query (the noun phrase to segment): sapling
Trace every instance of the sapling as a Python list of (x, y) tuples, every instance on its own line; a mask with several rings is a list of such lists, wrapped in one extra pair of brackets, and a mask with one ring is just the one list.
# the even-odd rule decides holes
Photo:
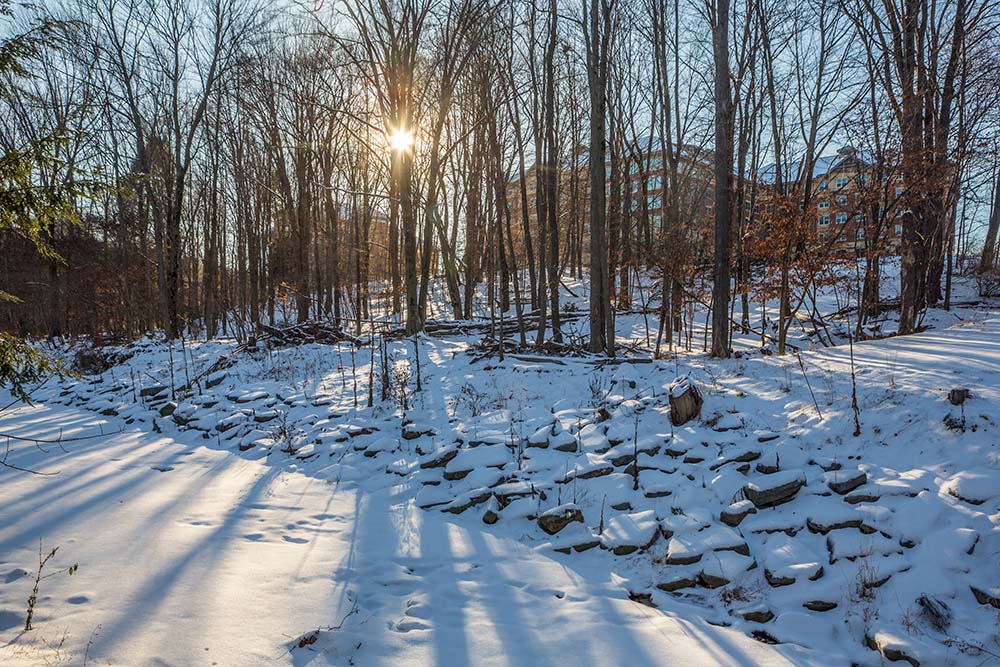
[(369, 347), (370, 360), (368, 378), (367, 407), (373, 407), (374, 370), (375, 366), (374, 343), (374, 337), (372, 337)]
[(847, 327), (849, 342), (849, 348), (851, 371), (851, 379), (852, 389), (851, 396), (854, 425), (853, 437), (857, 437), (861, 435), (860, 419), (859, 421), (860, 412), (857, 399), (857, 390), (855, 364), (853, 350), (853, 336), (849, 319), (848, 317)]
[(637, 443), (638, 427), (638, 410), (634, 414), (634, 438), (633, 443), (634, 447), (633, 456), (633, 490), (636, 491), (639, 489), (639, 467)]
[(32, 623), (39, 590), (40, 581), (61, 574), (65, 572), (72, 576), (78, 569), (77, 562), (67, 568), (46, 574), (43, 574), (43, 570), (50, 560), (55, 556), (59, 549), (59, 546), (53, 548), (48, 554), (43, 556), (43, 551), (41, 539), (39, 541), (39, 565), (31, 595), (28, 600), (25, 625), (24, 630), (28, 631), (32, 630)]
[(355, 350), (354, 346), (352, 344), (350, 351), (352, 366), (353, 392), (353, 405), (356, 410), (358, 406), (358, 391), (357, 374)]
[(422, 392), (422, 383), (420, 361), (419, 338), (417, 332), (414, 332), (413, 339), (414, 353), (416, 361), (416, 392)]
[(816, 398), (811, 386), (811, 384), (807, 375), (805, 369), (800, 353), (796, 349), (796, 355), (801, 372), (811, 396), (818, 415), (822, 422), (823, 417)]

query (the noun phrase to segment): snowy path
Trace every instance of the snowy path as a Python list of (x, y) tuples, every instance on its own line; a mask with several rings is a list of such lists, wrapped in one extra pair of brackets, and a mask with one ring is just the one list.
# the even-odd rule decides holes
[[(639, 665), (704, 664), (792, 665), (775, 650), (732, 631), (655, 612), (625, 599), (620, 588), (596, 585), (561, 564), (509, 540), (467, 530), (441, 516), (394, 503), (391, 486), (362, 496), (354, 489), (198, 445), (186, 445), (157, 435), (128, 432), (65, 445), (68, 452), (27, 450), (16, 462), (59, 474), (50, 478), (0, 470), (0, 662), (6, 665), (53, 663), (80, 664), (89, 651), (89, 664), (138, 665), (216, 665), (345, 664), (350, 654), (358, 665), (504, 665), (626, 662)], [(0, 420), (0, 431), (44, 437), (91, 428), (95, 416), (81, 409), (21, 408)], [(80, 563), (76, 576), (61, 574), (42, 582), (33, 634), (18, 636), (41, 537), (45, 548), (61, 547), (51, 569)], [(336, 622), (354, 608), (363, 621), (350, 633), (324, 636), (324, 654), (287, 647), (301, 635)]]

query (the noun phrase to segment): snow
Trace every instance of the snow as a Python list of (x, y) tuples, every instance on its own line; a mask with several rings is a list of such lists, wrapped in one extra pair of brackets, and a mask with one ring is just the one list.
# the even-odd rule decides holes
[(985, 469), (959, 471), (941, 486), (942, 490), (959, 499), (975, 505), (979, 505), (1000, 495), (1000, 470)]
[[(911, 337), (854, 343), (861, 435), (853, 436), (849, 350), (839, 346), (802, 352), (811, 392), (794, 357), (764, 356), (737, 339), (743, 358), (720, 362), (695, 354), (647, 363), (603, 365), (585, 357), (555, 364), (515, 359), (476, 361), (473, 337), (420, 338), (423, 391), (367, 408), (364, 383), (355, 395), (351, 373), (366, 383), (371, 350), (359, 346), (352, 366), (348, 348), (315, 345), (240, 353), (234, 365), (209, 377), (212, 389), (170, 390), (167, 348), (161, 341), (144, 341), (124, 364), (96, 378), (51, 382), (36, 393), (38, 404), (0, 412), (0, 433), (46, 439), (87, 437), (58, 444), (12, 441), (8, 462), (52, 476), (0, 468), (0, 664), (20, 666), (57, 662), (53, 647), (70, 664), (171, 665), (510, 665), (563, 663), (653, 665), (877, 665), (900, 652), (928, 664), (978, 665), (999, 649), (994, 606), (1000, 574), (1000, 365), (1000, 315), (992, 308), (931, 316), (938, 328)], [(676, 428), (668, 420), (672, 378), (695, 384), (704, 398), (703, 417)], [(39, 541), (59, 551), (40, 587), (35, 631), (20, 633), (38, 559)], [(183, 356), (193, 376), (235, 347), (234, 341), (192, 342)], [(917, 601), (927, 595), (951, 609), (951, 629), (934, 628)], [(963, 431), (944, 419), (957, 414), (945, 397), (953, 386), (969, 386)], [(745, 491), (765, 492), (785, 486), (801, 487), (777, 506), (754, 507)], [(539, 517), (579, 511), (579, 517), (551, 536), (538, 525)], [(412, 360), (412, 340), (389, 343), (396, 363)], [(830, 489), (861, 474), (867, 479), (843, 496)], [(622, 317), (618, 326), (638, 338), (642, 319)], [(173, 416), (160, 416), (168, 398), (175, 402)], [(78, 562), (74, 576), (58, 572)]]
[(646, 510), (640, 512), (618, 515), (610, 519), (604, 532), (601, 536), (601, 543), (605, 548), (621, 551), (627, 549), (632, 552), (637, 548), (648, 546), (655, 540), (659, 532), (659, 525), (654, 510)]

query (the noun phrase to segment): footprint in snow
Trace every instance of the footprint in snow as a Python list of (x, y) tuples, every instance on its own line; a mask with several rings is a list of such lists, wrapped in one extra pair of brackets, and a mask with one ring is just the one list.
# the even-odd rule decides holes
[(77, 595), (66, 599), (67, 603), (75, 605), (84, 604), (91, 600), (85, 595)]
[(151, 469), (159, 472), (168, 472), (174, 470), (174, 466), (164, 465), (155, 465), (150, 467)]
[(404, 613), (407, 617), (419, 619), (431, 619), (431, 611), (429, 606), (425, 604), (410, 600), (407, 604), (407, 608)]
[(264, 537), (263, 533), (250, 533), (243, 536), (246, 539), (250, 541), (261, 541)]
[(28, 573), (25, 569), (17, 568), (13, 570), (4, 575), (4, 583), (11, 583), (27, 575)]
[(286, 542), (298, 544), (304, 544), (310, 541), (304, 538), (299, 538), (286, 535), (283, 535), (282, 538)]
[(429, 630), (431, 626), (419, 620), (412, 619), (408, 620), (405, 620), (395, 623), (390, 622), (388, 625), (390, 630), (401, 633), (407, 633), (413, 630)]
[(20, 613), (10, 610), (0, 609), (0, 631), (3, 631), (23, 625), (24, 621)]

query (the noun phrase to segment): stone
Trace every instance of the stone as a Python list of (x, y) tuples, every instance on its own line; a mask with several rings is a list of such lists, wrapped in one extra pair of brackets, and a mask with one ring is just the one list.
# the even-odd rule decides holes
[(699, 575), (699, 582), (703, 587), (711, 589), (719, 588), (728, 584), (730, 580), (723, 576), (704, 572)]
[(745, 495), (758, 509), (772, 507), (793, 499), (806, 481), (802, 470), (788, 470), (758, 477), (748, 483), (744, 489)]
[(459, 451), (457, 447), (453, 446), (449, 446), (432, 452), (421, 459), (419, 466), (422, 469), (426, 469), (437, 468), (445, 466), (458, 455)]
[(273, 420), (279, 417), (281, 413), (277, 410), (272, 409), (256, 410), (253, 415), (253, 420), (257, 423), (265, 423)]
[(756, 567), (756, 563), (751, 558), (736, 552), (727, 551), (714, 553), (711, 557), (703, 559), (701, 573), (699, 577), (699, 582), (702, 586), (712, 589), (721, 587), (733, 582), (738, 582), (746, 572)]
[(721, 467), (730, 463), (747, 463), (759, 459), (761, 455), (760, 450), (754, 446), (747, 448), (741, 448), (725, 454), (716, 462), (710, 466), (710, 470), (716, 470)]
[(811, 600), (804, 603), (802, 606), (812, 611), (823, 612), (829, 611), (834, 609), (838, 606), (836, 602), (820, 600)]
[(414, 440), (425, 435), (434, 435), (435, 433), (433, 429), (427, 428), (422, 428), (412, 423), (406, 423), (402, 429), (402, 437), (406, 440)]
[(140, 389), (139, 395), (142, 397), (152, 397), (157, 396), (162, 393), (167, 391), (168, 387), (161, 385), (151, 385), (151, 386)]
[(232, 393), (227, 395), (227, 398), (238, 403), (248, 403), (268, 398), (271, 396), (267, 391), (260, 390), (243, 393)]
[(876, 632), (874, 636), (868, 635), (865, 636), (865, 643), (871, 649), (878, 652), (887, 660), (895, 662), (902, 661), (908, 662), (913, 667), (919, 667), (921, 664), (918, 659), (908, 653), (906, 643), (893, 635), (883, 632)]
[(856, 469), (854, 470), (833, 470), (826, 472), (823, 476), (824, 481), (829, 488), (836, 493), (843, 496), (853, 491), (867, 482), (867, 473), (861, 470)]
[(641, 592), (629, 591), (628, 594), (630, 600), (635, 602), (655, 609), (657, 606), (652, 600), (652, 595), (648, 592)]
[(656, 540), (659, 534), (659, 524), (653, 509), (631, 514), (616, 515), (610, 518), (601, 537), (602, 546), (613, 551), (614, 555), (626, 555), (640, 549), (646, 549)]
[(988, 605), (998, 609), (1000, 609), (1000, 589), (994, 588), (990, 588), (984, 589), (973, 586), (970, 586), (970, 589), (978, 603), (982, 605)]
[(740, 614), (744, 620), (756, 623), (766, 623), (770, 621), (774, 618), (773, 612), (767, 609), (760, 609), (758, 610), (751, 610), (740, 612)]
[(725, 509), (720, 514), (720, 520), (725, 524), (732, 527), (738, 526), (748, 514), (758, 512), (750, 500), (743, 500), (732, 504)]
[(555, 535), (571, 523), (584, 521), (582, 512), (574, 503), (568, 503), (550, 509), (540, 515), (537, 520), (539, 527), (545, 532), (550, 535)]
[(692, 576), (688, 574), (678, 574), (673, 577), (661, 582), (657, 584), (657, 588), (666, 592), (673, 592), (685, 588), (695, 587), (697, 583), (696, 579)]
[(174, 402), (168, 402), (159, 408), (159, 415), (164, 418), (172, 415), (178, 405)]

